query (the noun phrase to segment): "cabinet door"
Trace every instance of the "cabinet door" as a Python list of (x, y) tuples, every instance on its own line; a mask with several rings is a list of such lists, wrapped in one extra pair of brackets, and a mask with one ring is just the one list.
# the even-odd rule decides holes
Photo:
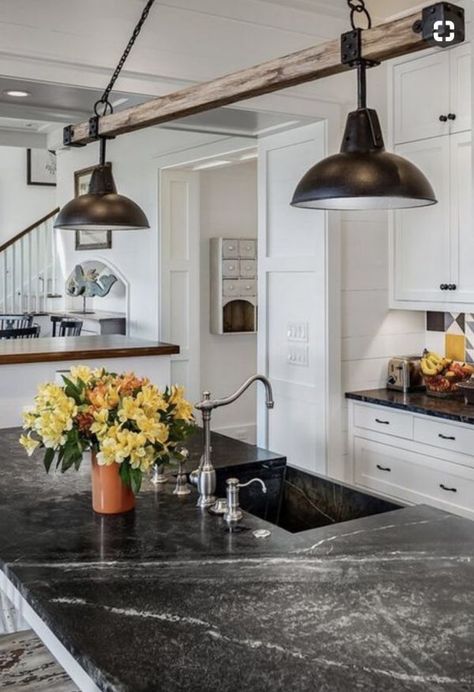
[[(410, 60), (394, 66), (394, 89), (393, 100), (394, 140), (396, 144), (428, 138), (449, 133), (451, 120), (440, 121), (440, 116), (446, 116), (450, 111), (450, 95), (449, 91), (450, 75), (450, 59), (448, 51), (439, 51), (430, 55)], [(461, 66), (458, 71), (461, 75)]]
[(472, 226), (472, 163), (471, 132), (465, 132), (451, 136), (451, 216), (452, 252), (452, 275), (456, 290), (449, 292), (451, 302), (474, 304), (474, 232)]
[(393, 292), (395, 300), (408, 301), (444, 302), (449, 303), (451, 291), (442, 291), (439, 285), (451, 282), (450, 254), (450, 155), (450, 137), (437, 137), (437, 138), (396, 146), (396, 152), (410, 160), (422, 170), (433, 186), (438, 203), (431, 206), (395, 211), (394, 231), (393, 266)]
[(454, 115), (455, 119), (450, 121), (450, 129), (451, 133), (460, 132), (470, 130), (471, 126), (471, 48), (469, 44), (462, 44), (461, 46), (449, 51), (450, 63), (450, 113)]

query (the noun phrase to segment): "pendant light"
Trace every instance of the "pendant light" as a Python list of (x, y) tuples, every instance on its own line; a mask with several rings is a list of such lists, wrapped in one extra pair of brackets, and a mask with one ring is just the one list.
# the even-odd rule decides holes
[(88, 230), (92, 231), (123, 230), (138, 230), (150, 227), (146, 216), (142, 209), (132, 200), (127, 197), (117, 193), (110, 163), (106, 163), (105, 157), (106, 147), (106, 138), (100, 138), (100, 164), (94, 168), (89, 185), (88, 192), (75, 198), (66, 204), (60, 211), (53, 227), (66, 230)]
[(296, 207), (333, 210), (382, 209), (396, 209), (431, 205), (436, 203), (435, 194), (428, 180), (419, 168), (403, 157), (386, 151), (378, 116), (375, 110), (367, 108), (366, 85), (366, 68), (373, 65), (360, 57), (360, 30), (354, 26), (354, 12), (364, 12), (368, 19), (368, 28), (372, 27), (370, 17), (362, 0), (357, 3), (353, 0), (347, 0), (351, 10), (351, 20), (354, 31), (343, 36), (343, 59), (344, 55), (344, 36), (356, 39), (356, 59), (349, 64), (357, 67), (358, 81), (358, 108), (348, 115), (340, 153), (330, 156), (315, 164), (303, 177), (297, 186), (291, 204)]
[[(94, 168), (87, 193), (79, 196), (67, 203), (60, 211), (54, 223), (55, 228), (67, 230), (88, 230), (92, 231), (123, 230), (137, 230), (149, 228), (149, 222), (143, 210), (132, 200), (125, 196), (118, 194), (112, 174), (111, 164), (106, 162), (106, 137), (101, 137), (99, 133), (99, 120), (102, 115), (113, 113), (113, 107), (109, 99), (110, 94), (128, 56), (137, 38), (155, 0), (148, 0), (140, 18), (105, 90), (101, 97), (94, 107), (95, 114), (90, 120), (90, 135), (100, 140), (100, 158), (99, 165)], [(66, 146), (70, 141), (70, 126), (65, 131), (64, 139)], [(102, 105), (102, 114), (98, 111)]]

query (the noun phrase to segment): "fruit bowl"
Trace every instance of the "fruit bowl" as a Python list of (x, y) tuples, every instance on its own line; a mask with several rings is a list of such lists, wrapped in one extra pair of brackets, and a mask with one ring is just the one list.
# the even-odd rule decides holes
[(421, 361), (421, 368), (426, 389), (428, 395), (442, 398), (463, 396), (462, 392), (458, 387), (459, 384), (469, 380), (474, 373), (474, 369), (471, 365), (454, 361), (450, 359), (441, 357), (432, 352), (425, 351)]

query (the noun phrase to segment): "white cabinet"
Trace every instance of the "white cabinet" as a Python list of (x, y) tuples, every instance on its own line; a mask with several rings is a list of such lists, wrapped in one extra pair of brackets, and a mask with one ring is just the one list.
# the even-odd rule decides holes
[(450, 224), (450, 137), (437, 137), (396, 146), (396, 153), (411, 160), (425, 173), (432, 185), (438, 200), (437, 205), (397, 211), (394, 216), (393, 254), (392, 259), (394, 263), (393, 282), (393, 298), (398, 301), (417, 301), (438, 302), (445, 301), (451, 291), (442, 291), (440, 285), (451, 283), (450, 270), (451, 233)]
[(398, 62), (393, 67), (393, 101), (394, 143), (398, 144), (467, 130), (471, 128), (470, 79), (470, 44), (464, 44), (450, 50), (437, 50), (430, 54)]
[[(349, 414), (351, 476), (347, 479), (362, 488), (379, 492), (404, 502), (417, 504), (425, 503), (474, 519), (474, 426), (408, 412), (394, 411), (390, 408), (354, 401), (349, 401)], [(376, 421), (389, 421), (384, 427)]]
[[(470, 60), (471, 56), (469, 43), (447, 51), (437, 51), (421, 57), (402, 60), (393, 65), (393, 83), (392, 104), (394, 151), (416, 163), (432, 183), (438, 203), (434, 206), (396, 211), (392, 215), (390, 254), (390, 303), (392, 308), (466, 312), (474, 311), (474, 234), (472, 228), (472, 173)], [(440, 121), (439, 114), (451, 114), (454, 118)]]

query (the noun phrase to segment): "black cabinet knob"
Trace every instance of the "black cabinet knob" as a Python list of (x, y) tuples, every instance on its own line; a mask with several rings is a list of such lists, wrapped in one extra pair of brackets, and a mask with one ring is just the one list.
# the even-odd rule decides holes
[(448, 119), (449, 120), (454, 121), (456, 118), (456, 114), (452, 113), (449, 113), (447, 117)]
[(444, 284), (440, 284), (440, 290), (444, 291), (447, 290), (448, 290), (448, 284), (442, 283)]
[(439, 118), (440, 121), (443, 122), (447, 122), (448, 118), (448, 116), (446, 115), (440, 115)]
[(449, 284), (448, 286), (448, 290), (453, 291), (455, 291), (457, 287), (456, 284)]

